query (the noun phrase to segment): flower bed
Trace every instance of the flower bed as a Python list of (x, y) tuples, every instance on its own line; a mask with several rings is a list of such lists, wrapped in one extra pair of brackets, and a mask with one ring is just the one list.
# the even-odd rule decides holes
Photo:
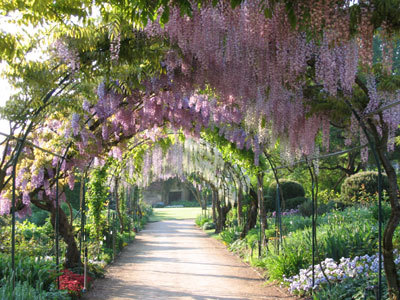
[[(60, 290), (68, 290), (68, 294), (73, 297), (80, 297), (82, 293), (82, 291), (84, 287), (84, 275), (76, 274), (71, 271), (67, 269), (66, 269), (62, 271), (63, 275), (59, 276), (60, 284)], [(87, 276), (87, 282), (88, 284), (92, 281), (91, 277)]]
[[(329, 285), (333, 286), (338, 285), (350, 280), (357, 280), (360, 290), (376, 290), (379, 263), (377, 254), (369, 256), (370, 255), (357, 256), (353, 259), (347, 258), (341, 258), (338, 264), (332, 258), (328, 258), (321, 262), (321, 265), (315, 265), (315, 281), (313, 287), (312, 280), (312, 266), (306, 269), (301, 269), (299, 274), (288, 278), (284, 278), (284, 281), (289, 284), (289, 289), (291, 293), (302, 296), (311, 294), (312, 290), (317, 291), (322, 290)], [(400, 257), (397, 256), (395, 262), (398, 266), (400, 262)]]

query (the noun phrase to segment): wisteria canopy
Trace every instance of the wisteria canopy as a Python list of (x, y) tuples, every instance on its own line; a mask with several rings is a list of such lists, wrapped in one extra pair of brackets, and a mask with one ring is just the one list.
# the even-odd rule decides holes
[[(329, 151), (330, 127), (334, 125), (346, 129), (347, 145), (367, 145), (367, 137), (357, 118), (361, 118), (378, 150), (378, 154), (390, 181), (389, 196), (393, 210), (385, 235), (385, 271), (394, 273), (388, 260), (393, 259), (391, 238), (400, 218), (400, 207), (395, 173), (385, 154), (393, 149), (395, 134), (400, 122), (400, 106), (392, 105), (400, 100), (400, 57), (398, 37), (400, 26), (400, 6), (398, 1), (303, 0), (299, 1), (140, 1), (38, 1), (34, 3), (2, 2), (0, 9), (11, 21), (21, 24), (41, 25), (39, 29), (21, 45), (15, 35), (2, 31), (1, 58), (10, 65), (7, 74), (18, 92), (1, 112), (11, 121), (11, 133), (27, 139), (18, 161), (16, 182), (21, 216), (29, 212), (30, 203), (52, 202), (55, 197), (54, 175), (61, 156), (67, 155), (61, 166), (63, 180), (73, 189), (75, 174), (83, 171), (93, 159), (99, 165), (109, 157), (137, 159), (134, 168), (140, 182), (147, 185), (151, 180), (200, 172), (210, 181), (213, 176), (218, 179), (217, 160), (223, 160), (216, 147), (203, 139), (206, 133), (214, 132), (244, 153), (251, 153), (255, 169), (259, 164), (260, 155), (279, 145), (282, 159), (290, 163), (302, 157), (312, 157), (321, 151)], [(17, 151), (17, 140), (10, 139), (5, 143), (0, 175), (0, 214), (10, 213), (12, 160)], [(212, 155), (200, 156), (199, 165), (185, 163), (185, 153), (201, 148), (202, 142)], [(171, 135), (183, 135), (188, 139), (183, 142), (176, 141), (167, 151), (156, 142)], [(32, 60), (25, 54), (39, 48), (44, 53), (41, 59)], [(54, 156), (42, 151), (39, 147), (58, 154)], [(367, 159), (368, 150), (363, 149), (363, 158)], [(398, 289), (399, 283), (389, 285)]]

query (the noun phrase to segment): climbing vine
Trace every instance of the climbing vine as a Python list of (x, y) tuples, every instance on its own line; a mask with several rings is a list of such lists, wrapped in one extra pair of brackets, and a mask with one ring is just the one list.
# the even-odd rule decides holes
[(107, 201), (109, 196), (109, 187), (106, 186), (107, 170), (107, 166), (95, 168), (90, 172), (90, 179), (88, 183), (88, 187), (86, 195), (88, 207), (90, 214), (93, 218), (95, 226), (95, 235), (98, 239), (101, 235), (101, 230), (102, 226), (105, 221), (101, 213), (103, 208), (107, 205)]

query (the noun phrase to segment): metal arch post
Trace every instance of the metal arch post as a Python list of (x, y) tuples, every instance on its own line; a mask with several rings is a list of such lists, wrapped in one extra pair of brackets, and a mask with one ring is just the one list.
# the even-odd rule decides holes
[[(64, 162), (69, 149), (72, 144), (73, 143), (69, 143), (65, 150), (64, 154), (59, 162), (58, 161), (56, 172), (56, 187), (55, 204), (56, 208), (55, 223), (55, 232), (56, 262), (56, 268), (58, 272), (59, 264), (59, 213), (59, 181), (60, 171), (61, 167)], [(59, 276), (58, 275), (57, 280), (57, 284), (58, 290), (60, 287), (60, 283)]]
[(381, 300), (382, 290), (382, 171), (381, 166), (378, 155), (376, 151), (375, 144), (371, 138), (364, 122), (348, 100), (345, 98), (345, 103), (349, 106), (352, 112), (356, 118), (364, 133), (368, 141), (368, 145), (372, 152), (378, 171), (378, 257), (378, 289), (377, 300)]
[(86, 212), (86, 205), (85, 192), (86, 177), (87, 175), (86, 172), (81, 183), (82, 185), (82, 195), (81, 212), (81, 226), (80, 245), (80, 255), (82, 255), (83, 244), (85, 241), (85, 232)]
[(316, 235), (315, 212), (316, 214), (315, 208), (314, 185), (314, 180), (313, 176), (311, 176), (312, 180), (312, 290), (314, 290), (315, 282), (315, 238), (314, 238)]
[(11, 252), (12, 273), (12, 281), (13, 291), (15, 288), (15, 242), (16, 244), (15, 238), (16, 220), (15, 216), (16, 206), (16, 169), (17, 161), (18, 157), (17, 156), (13, 162), (12, 175), (12, 240), (11, 245), (12, 243)]
[(16, 217), (15, 219), (16, 205), (16, 169), (18, 161), (18, 159), (23, 148), (26, 137), (29, 132), (30, 127), (29, 126), (27, 130), (25, 133), (23, 138), (17, 142), (15, 149), (16, 149), (15, 154), (13, 158), (12, 169), (12, 206), (11, 210), (12, 218), (12, 229), (11, 236), (12, 234), (11, 249), (11, 256), (12, 272), (12, 276), (13, 292), (15, 288), (15, 243), (16, 243), (15, 239)]
[(278, 229), (279, 233), (278, 240), (278, 255), (279, 253), (279, 248), (282, 248), (282, 241), (283, 243), (282, 234), (282, 217), (281, 210), (280, 191), (280, 187), (278, 183), (277, 185), (276, 195), (277, 203), (276, 220), (278, 224)]
[[(59, 264), (59, 199), (58, 195), (59, 185), (59, 175), (61, 164), (63, 162), (58, 162), (57, 166), (56, 175), (56, 196), (55, 201), (56, 207), (55, 226), (55, 233), (56, 261), (56, 268), (58, 272)], [(60, 286), (60, 283), (59, 276), (57, 276), (57, 287), (59, 290)]]

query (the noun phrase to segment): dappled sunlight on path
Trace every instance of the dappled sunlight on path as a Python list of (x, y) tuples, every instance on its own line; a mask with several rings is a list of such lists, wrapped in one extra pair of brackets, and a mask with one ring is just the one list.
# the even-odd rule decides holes
[(86, 299), (195, 299), (199, 300), (214, 299), (295, 299), (286, 295), (275, 286), (266, 286), (256, 272), (243, 263), (236, 257), (227, 251), (221, 243), (209, 237), (194, 226), (193, 220), (172, 220), (147, 224), (146, 230), (137, 235), (137, 239), (123, 251), (114, 264), (109, 268), (105, 279), (98, 280), (95, 284), (94, 289), (83, 298)]

